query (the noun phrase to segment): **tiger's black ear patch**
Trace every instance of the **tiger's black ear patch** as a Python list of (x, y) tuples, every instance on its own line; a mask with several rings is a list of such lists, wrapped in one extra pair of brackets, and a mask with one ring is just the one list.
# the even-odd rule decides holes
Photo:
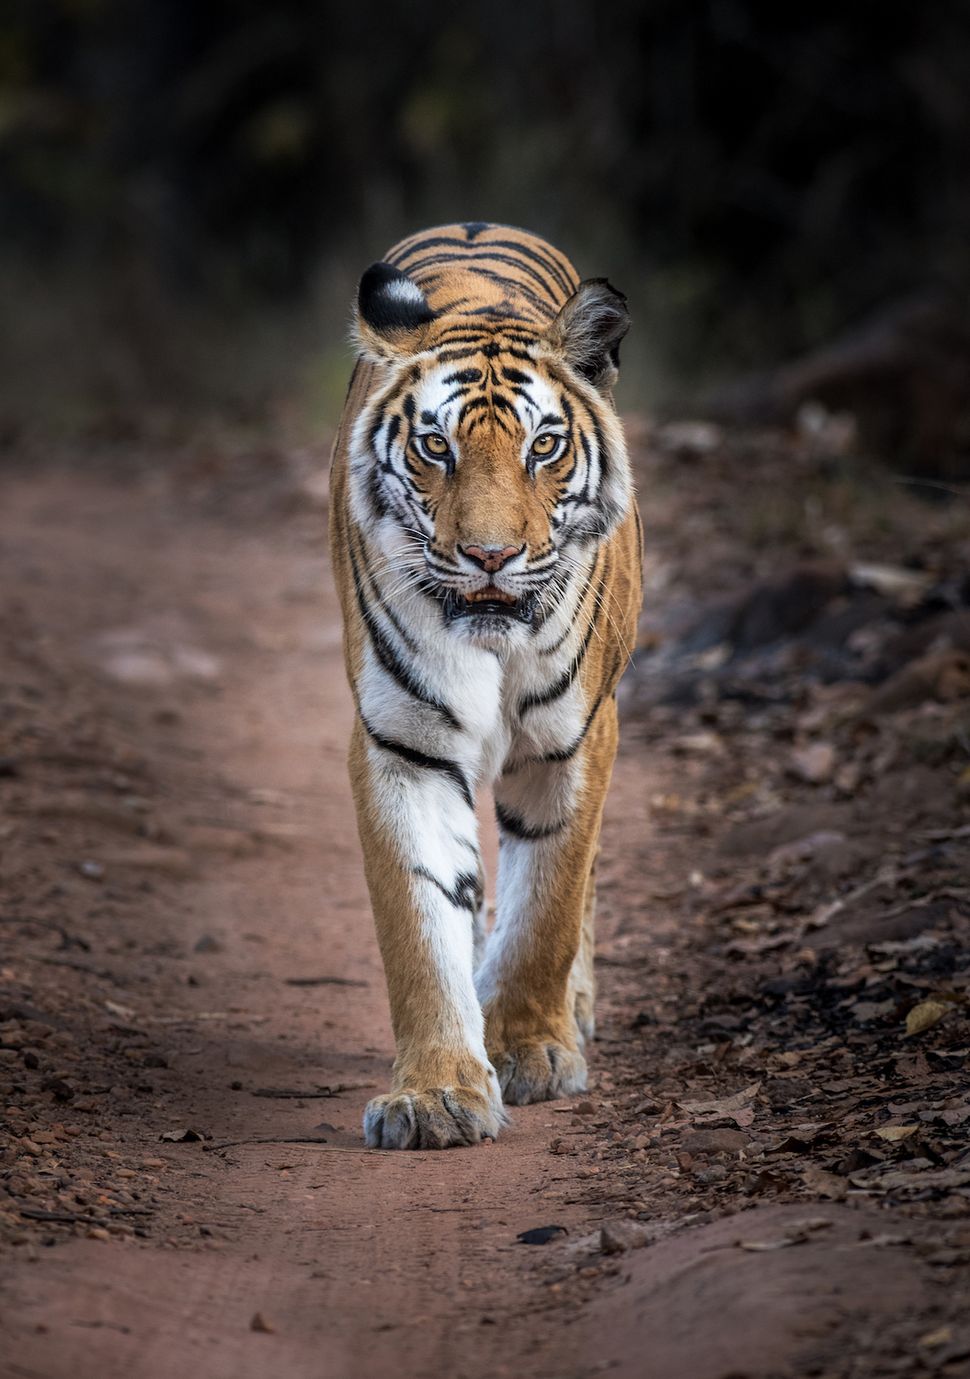
[(562, 308), (552, 326), (549, 335), (550, 341), (572, 367), (595, 386), (602, 389), (611, 387), (617, 376), (619, 365), (619, 347), (631, 324), (625, 296), (603, 278), (584, 280)]
[(357, 300), (359, 322), (376, 336), (380, 338), (410, 336), (432, 321), (435, 316), (421, 288), (402, 272), (385, 262), (376, 262), (367, 269), (360, 281)]

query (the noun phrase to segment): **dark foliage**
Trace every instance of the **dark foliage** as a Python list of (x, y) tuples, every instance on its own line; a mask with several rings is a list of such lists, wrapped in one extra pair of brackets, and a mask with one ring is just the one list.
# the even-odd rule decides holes
[(5, 117), (0, 128), (0, 173), (6, 243), (102, 271), (126, 255), (148, 263), (169, 285), (219, 298), (301, 292), (324, 256), (339, 254), (367, 264), (396, 236), (426, 222), (475, 216), (528, 224), (564, 243), (588, 272), (608, 270), (639, 301), (686, 322), (676, 348), (751, 358), (811, 342), (876, 303), (934, 280), (967, 287), (970, 183), (965, 175), (970, 131), (970, 8), (959, 3), (878, 7), (827, 0), (795, 7), (754, 0), (618, 0), (597, 7), (578, 0), (495, 0), (487, 6), (446, 6), (439, 3), (319, 5), (293, 0), (22, 0), (0, 30)]

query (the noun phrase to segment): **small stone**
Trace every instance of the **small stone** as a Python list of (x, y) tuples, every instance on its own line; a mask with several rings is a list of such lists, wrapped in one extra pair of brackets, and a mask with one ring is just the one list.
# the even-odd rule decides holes
[(195, 953), (215, 953), (223, 951), (224, 946), (220, 940), (210, 934), (207, 933), (200, 936), (194, 946)]
[(624, 1219), (604, 1223), (600, 1232), (600, 1248), (603, 1254), (612, 1255), (622, 1253), (628, 1250), (640, 1248), (652, 1242), (653, 1235), (649, 1228), (641, 1223)]
[(42, 1084), (42, 1089), (51, 1093), (56, 1101), (67, 1102), (73, 1099), (75, 1095), (75, 1090), (66, 1080), (60, 1077), (48, 1077)]
[(726, 1128), (712, 1129), (700, 1128), (684, 1136), (682, 1143), (684, 1150), (693, 1155), (708, 1155), (726, 1153), (737, 1153), (746, 1148), (749, 1142), (748, 1137), (743, 1131)]
[(728, 1175), (728, 1169), (722, 1164), (713, 1164), (708, 1167), (696, 1170), (693, 1174), (695, 1181), (704, 1184), (723, 1181)]
[(260, 1312), (256, 1312), (253, 1316), (250, 1322), (250, 1330), (261, 1333), (268, 1334), (275, 1334), (277, 1328)]
[(818, 785), (828, 782), (834, 773), (836, 761), (835, 750), (831, 743), (817, 742), (791, 752), (790, 769), (795, 776), (809, 784)]

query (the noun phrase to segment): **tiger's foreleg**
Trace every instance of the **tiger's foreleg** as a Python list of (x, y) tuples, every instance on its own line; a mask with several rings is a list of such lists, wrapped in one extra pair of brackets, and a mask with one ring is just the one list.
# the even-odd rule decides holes
[(352, 737), (350, 763), (364, 863), (388, 987), (396, 1050), (391, 1093), (374, 1098), (366, 1108), (364, 1126), (368, 1146), (387, 1148), (437, 1148), (474, 1143), (497, 1132), (503, 1120), (500, 1089), (485, 1049), (482, 1014), (473, 983), (474, 928), (482, 904), (481, 875), (472, 805), (452, 776), (403, 758), (375, 741), (358, 720)]
[[(486, 1018), (486, 1043), (507, 1103), (523, 1104), (571, 1094), (586, 1087), (586, 1066), (577, 1014), (592, 1031), (592, 877), (604, 800), (617, 747), (616, 707), (610, 698), (602, 706), (579, 751), (567, 761), (548, 760), (511, 767), (494, 785), (500, 832), (497, 920), (477, 980)], [(584, 940), (584, 921), (590, 929)]]

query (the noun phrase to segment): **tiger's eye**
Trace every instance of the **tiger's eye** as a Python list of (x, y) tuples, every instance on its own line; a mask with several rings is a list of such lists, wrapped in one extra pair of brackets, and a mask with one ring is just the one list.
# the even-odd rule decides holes
[(536, 438), (531, 447), (533, 455), (540, 457), (546, 457), (553, 453), (559, 442), (559, 437), (551, 433), (547, 433)]
[(442, 435), (432, 433), (423, 436), (423, 445), (427, 452), (434, 456), (445, 457), (450, 453), (450, 447), (448, 442)]

